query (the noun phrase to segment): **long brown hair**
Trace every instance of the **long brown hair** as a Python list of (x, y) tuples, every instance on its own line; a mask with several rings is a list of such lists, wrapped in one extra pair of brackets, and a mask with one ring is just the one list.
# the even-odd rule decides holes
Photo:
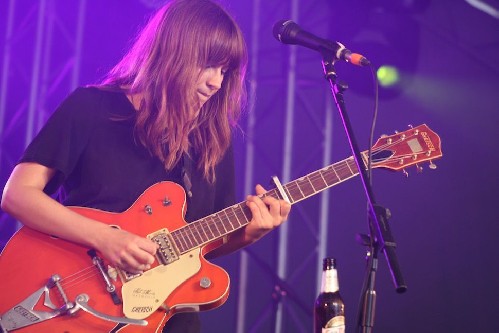
[[(214, 168), (223, 156), (230, 143), (232, 127), (236, 125), (246, 97), (244, 83), (247, 61), (247, 51), (243, 36), (238, 26), (229, 14), (217, 4), (209, 0), (174, 0), (158, 10), (137, 36), (131, 49), (109, 73), (102, 85), (126, 87), (130, 95), (137, 94), (142, 97), (135, 124), (135, 134), (138, 141), (163, 162), (166, 170), (171, 170), (189, 150), (190, 146), (199, 158), (197, 167), (202, 171), (205, 178), (211, 182), (215, 180)], [(196, 84), (201, 70), (207, 66), (221, 66), (226, 66), (228, 70), (225, 74), (221, 89), (203, 105), (197, 117), (193, 117), (198, 100), (196, 93)]]

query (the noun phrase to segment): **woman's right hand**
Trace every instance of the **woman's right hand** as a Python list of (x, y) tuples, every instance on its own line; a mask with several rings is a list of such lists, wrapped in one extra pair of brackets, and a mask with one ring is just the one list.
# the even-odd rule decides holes
[(133, 234), (125, 230), (109, 227), (107, 231), (98, 235), (98, 239), (95, 243), (96, 250), (100, 252), (112, 265), (131, 273), (139, 273), (149, 269), (155, 260), (154, 256), (159, 246), (149, 239)]

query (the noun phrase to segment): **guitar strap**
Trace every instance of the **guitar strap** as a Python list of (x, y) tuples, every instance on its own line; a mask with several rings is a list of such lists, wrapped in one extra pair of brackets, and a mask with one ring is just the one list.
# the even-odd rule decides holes
[(191, 180), (192, 172), (193, 161), (190, 153), (186, 154), (184, 153), (183, 155), (181, 175), (182, 180), (182, 184), (186, 193), (188, 198), (191, 199), (193, 195), (192, 190), (192, 184)]

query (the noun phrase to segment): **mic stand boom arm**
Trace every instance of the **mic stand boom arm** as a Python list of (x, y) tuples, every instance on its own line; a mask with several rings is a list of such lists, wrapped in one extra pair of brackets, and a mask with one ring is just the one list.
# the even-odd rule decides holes
[[(402, 275), (396, 256), (395, 250), (396, 244), (392, 235), (385, 213), (387, 211), (376, 204), (374, 196), (367, 174), (350, 122), (346, 109), (343, 97), (343, 91), (347, 88), (336, 82), (336, 73), (334, 67), (336, 59), (335, 55), (329, 51), (324, 50), (321, 52), (323, 59), (322, 63), (324, 69), (325, 77), (330, 83), (332, 94), (341, 118), (359, 173), (360, 178), (365, 190), (367, 198), (369, 214), (369, 220), (372, 221), (370, 228), (371, 239), (377, 245), (372, 248), (376, 251), (383, 250), (397, 293), (405, 292), (407, 288)], [(368, 299), (375, 294), (372, 280), (368, 285), (369, 290), (366, 293), (365, 301), (373, 303), (375, 299)], [(363, 317), (368, 319), (368, 325), (372, 325), (372, 320), (374, 317), (374, 306), (371, 305), (366, 308), (371, 310), (371, 313), (365, 313)], [(372, 253), (373, 258), (377, 258), (377, 253)], [(367, 267), (371, 270), (373, 268)]]

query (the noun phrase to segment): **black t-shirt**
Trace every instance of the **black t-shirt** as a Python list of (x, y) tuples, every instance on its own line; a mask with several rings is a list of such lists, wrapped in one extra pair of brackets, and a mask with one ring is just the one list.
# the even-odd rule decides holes
[[(44, 191), (49, 194), (54, 194), (58, 189), (62, 189), (62, 203), (69, 206), (90, 207), (112, 212), (121, 212), (129, 208), (148, 187), (160, 181), (172, 181), (184, 186), (182, 174), (184, 169), (190, 170), (189, 174), (192, 196), (187, 203), (186, 221), (195, 221), (234, 204), (235, 196), (233, 151), (231, 146), (215, 170), (217, 182), (210, 185), (196, 168), (196, 155), (194, 154), (190, 163), (181, 163), (172, 170), (167, 172), (158, 158), (154, 157), (141, 145), (136, 142), (133, 133), (135, 110), (124, 93), (89, 87), (76, 89), (56, 110), (26, 150), (19, 162), (35, 162), (56, 170), (56, 174), (47, 185)], [(169, 333), (180, 332), (199, 332), (199, 317), (193, 313), (181, 313), (169, 320), (165, 328)], [(186, 168), (182, 165), (192, 165)]]
[[(182, 164), (167, 173), (158, 158), (154, 157), (140, 144), (136, 142), (133, 133), (135, 110), (123, 92), (104, 90), (93, 87), (76, 89), (56, 110), (22, 156), (21, 162), (35, 162), (56, 170), (56, 174), (45, 188), (47, 194), (52, 194), (62, 186), (64, 196), (63, 200), (64, 205), (90, 207), (115, 212), (122, 212), (131, 206), (140, 194), (157, 182), (168, 180), (184, 185), (181, 176)], [(232, 148), (230, 148), (216, 168), (216, 184), (209, 184), (195, 166), (196, 157), (194, 153), (190, 175), (192, 198), (188, 201), (186, 221), (193, 221), (211, 214), (234, 204), (234, 165)]]

